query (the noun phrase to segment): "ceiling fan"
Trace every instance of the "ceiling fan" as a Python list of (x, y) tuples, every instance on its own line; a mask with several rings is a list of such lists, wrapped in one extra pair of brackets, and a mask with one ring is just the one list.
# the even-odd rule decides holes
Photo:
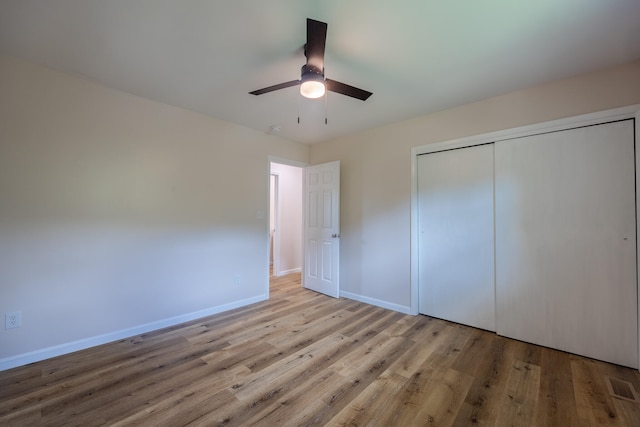
[(307, 18), (307, 41), (304, 47), (304, 52), (307, 59), (306, 64), (302, 66), (300, 79), (278, 84), (253, 91), (248, 93), (258, 95), (298, 85), (300, 86), (300, 94), (308, 98), (318, 98), (324, 96), (326, 91), (329, 91), (352, 97), (364, 101), (370, 97), (373, 93), (333, 80), (324, 77), (324, 58), (327, 28), (327, 24), (322, 22)]

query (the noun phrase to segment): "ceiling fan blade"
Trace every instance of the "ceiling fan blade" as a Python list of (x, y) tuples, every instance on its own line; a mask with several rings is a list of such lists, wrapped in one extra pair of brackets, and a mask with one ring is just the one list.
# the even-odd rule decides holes
[(287, 82), (267, 87), (253, 91), (249, 92), (249, 94), (258, 95), (290, 87), (295, 86), (300, 84), (300, 80), (295, 80)]
[(330, 91), (365, 101), (372, 95), (372, 93), (340, 82), (333, 80), (329, 79), (325, 79), (325, 85), (327, 90)]
[(305, 54), (307, 58), (307, 65), (316, 68), (318, 73), (323, 74), (325, 49), (327, 30), (327, 23), (322, 22), (307, 18), (307, 41), (305, 47)]

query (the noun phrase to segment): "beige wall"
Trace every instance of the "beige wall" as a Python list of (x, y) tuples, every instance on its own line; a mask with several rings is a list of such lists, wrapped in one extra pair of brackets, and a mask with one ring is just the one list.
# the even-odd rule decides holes
[[(7, 57), (0, 58), (0, 313), (22, 310), (23, 327), (0, 331), (0, 369), (59, 353), (265, 298), (268, 290), (268, 198), (269, 156), (308, 163), (309, 147), (215, 119), (101, 87), (91, 82)], [(258, 219), (258, 210), (266, 213)]]
[(410, 271), (411, 147), (469, 136), (640, 103), (640, 60), (630, 64), (507, 94), (501, 96), (378, 128), (312, 146), (310, 157), (312, 164), (341, 160), (341, 289), (370, 301), (378, 301), (390, 307), (410, 308)]

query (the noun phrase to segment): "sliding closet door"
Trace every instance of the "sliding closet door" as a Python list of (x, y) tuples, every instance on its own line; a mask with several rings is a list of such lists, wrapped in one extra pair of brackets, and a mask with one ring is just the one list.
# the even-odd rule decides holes
[(634, 144), (634, 121), (628, 120), (499, 142), (495, 147), (497, 332), (502, 335), (623, 365), (638, 367), (638, 358)]
[(495, 331), (494, 279), (493, 144), (426, 154), (418, 156), (419, 274), (419, 311), (424, 314), (484, 329)]

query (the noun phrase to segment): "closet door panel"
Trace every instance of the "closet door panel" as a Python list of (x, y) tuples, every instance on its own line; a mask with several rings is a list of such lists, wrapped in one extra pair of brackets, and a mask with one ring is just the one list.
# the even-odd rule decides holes
[(494, 256), (493, 223), (493, 144), (426, 154), (418, 157), (419, 273), (419, 311), (424, 314), (484, 329), (495, 331)]
[(495, 146), (496, 273), (497, 332), (502, 335), (615, 363), (634, 367), (638, 367), (634, 136), (634, 124), (631, 120), (497, 142)]

